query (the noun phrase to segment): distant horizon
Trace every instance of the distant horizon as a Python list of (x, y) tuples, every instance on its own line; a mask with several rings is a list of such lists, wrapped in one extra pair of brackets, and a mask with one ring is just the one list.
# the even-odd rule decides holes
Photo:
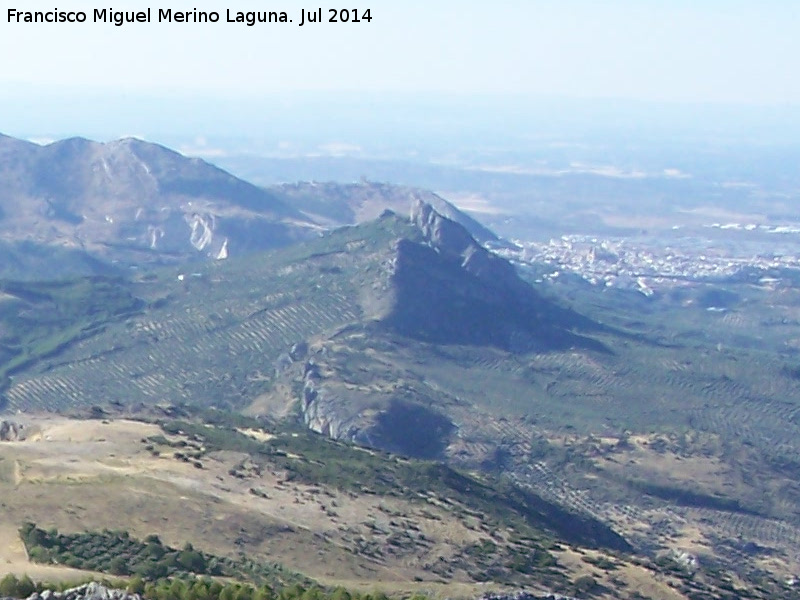
[[(777, 0), (759, 2), (710, 0), (659, 3), (636, 0), (610, 0), (600, 3), (583, 0), (499, 0), (490, 5), (478, 0), (404, 1), (360, 0), (349, 7), (370, 20), (298, 25), (305, 6), (293, 0), (275, 0), (266, 9), (285, 12), (294, 23), (235, 24), (139, 22), (33, 23), (9, 22), (9, 9), (0, 11), (0, 54), (14, 58), (0, 63), (0, 130), (19, 136), (85, 136), (107, 140), (128, 134), (158, 141), (184, 135), (222, 135), (351, 143), (368, 139), (411, 142), (419, 136), (445, 144), (468, 139), (490, 143), (541, 136), (698, 140), (706, 138), (792, 144), (800, 134), (800, 3)], [(63, 0), (57, 10), (107, 10), (93, 0)], [(28, 0), (20, 11), (54, 11), (51, 0)], [(188, 9), (226, 11), (220, 0), (196, 0)], [(234, 10), (265, 10), (263, 1), (239, 0)], [(129, 12), (153, 6), (146, 0), (126, 0), (121, 9)]]
[(519, 144), (531, 139), (588, 140), (641, 140), (687, 143), (724, 139), (736, 143), (796, 145), (800, 141), (800, 104), (760, 105), (713, 102), (692, 103), (600, 98), (588, 99), (526, 94), (395, 93), (383, 92), (364, 93), (340, 91), (330, 93), (286, 92), (235, 98), (221, 94), (189, 94), (185, 92), (126, 92), (112, 89), (94, 90), (42, 85), (0, 90), (0, 133), (24, 139), (83, 137), (104, 142), (128, 136), (166, 144), (188, 136), (273, 140), (277, 142), (365, 144), (372, 140), (389, 147), (394, 142), (407, 145), (483, 143)]

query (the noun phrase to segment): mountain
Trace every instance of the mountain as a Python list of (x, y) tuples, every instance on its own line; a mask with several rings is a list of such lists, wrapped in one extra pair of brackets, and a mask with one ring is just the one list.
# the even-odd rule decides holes
[(0, 134), (0, 277), (11, 279), (43, 279), (71, 275), (118, 275), (131, 268), (204, 259), (220, 259), (287, 245), (318, 236), (322, 231), (375, 219), (386, 209), (407, 215), (414, 201), (428, 201), (438, 212), (460, 223), (482, 244), (503, 244), (493, 233), (433, 193), (385, 184), (296, 184), (265, 189), (254, 186), (202, 160), (187, 157), (159, 145), (135, 139), (99, 143), (80, 138), (62, 140), (43, 146)]
[[(0, 314), (7, 336), (0, 341), (11, 355), (25, 354), (26, 375), (16, 379), (7, 395), (13, 407), (59, 409), (105, 397), (112, 377), (95, 378), (95, 360), (110, 360), (128, 401), (147, 403), (164, 396), (199, 404), (238, 407), (258, 396), (275, 364), (290, 348), (352, 326), (423, 342), (494, 347), (513, 352), (578, 347), (601, 349), (601, 345), (578, 332), (593, 331), (594, 323), (539, 296), (517, 276), (510, 264), (479, 246), (461, 226), (440, 216), (426, 204), (416, 204), (414, 222), (389, 213), (369, 224), (336, 230), (320, 238), (266, 255), (256, 255), (144, 274), (131, 281), (97, 278), (90, 283), (27, 284), (9, 283), (0, 286), (5, 297)], [(32, 392), (37, 380), (57, 377), (63, 368), (76, 375), (88, 368), (70, 394)], [(70, 325), (81, 323), (75, 342), (52, 322)], [(37, 348), (49, 355), (54, 344), (59, 350), (56, 357), (36, 364)], [(141, 298), (140, 315), (128, 320), (135, 305), (131, 298)], [(247, 373), (251, 368), (265, 375), (253, 381)], [(480, 314), (494, 315), (481, 325)], [(48, 341), (51, 334), (58, 335), (58, 343)], [(123, 320), (123, 327), (106, 321)], [(231, 369), (229, 360), (242, 361)]]
[[(798, 568), (800, 489), (797, 360), (794, 352), (778, 352), (780, 336), (800, 337), (800, 326), (791, 320), (799, 301), (796, 289), (765, 290), (730, 282), (743, 301), (724, 313), (657, 304), (557, 278), (556, 282), (528, 284), (526, 274), (485, 249), (464, 228), (423, 203), (416, 203), (408, 218), (388, 212), (372, 222), (338, 229), (285, 248), (213, 261), (52, 283), (4, 282), (0, 287), (1, 408), (10, 411), (107, 415), (155, 412), (162, 421), (200, 410), (219, 419), (244, 414), (276, 428), (263, 434), (293, 445), (267, 450), (285, 468), (340, 481), (345, 463), (358, 468), (347, 476), (355, 493), (368, 494), (405, 460), (501, 477), (488, 486), (517, 504), (516, 489), (556, 507), (603, 525), (607, 543), (663, 566), (671, 575), (676, 598), (723, 597), (696, 587), (720, 573), (731, 573), (728, 597), (792, 597), (786, 582)], [(224, 481), (218, 491), (222, 498), (233, 489), (225, 473), (256, 472), (252, 459), (241, 456), (240, 440), (227, 430), (218, 436), (238, 444), (207, 463)], [(247, 497), (278, 496), (270, 468), (259, 463), (264, 484), (236, 486)], [(476, 483), (433, 469), (424, 483), (446, 479), (450, 490), (483, 490)], [(376, 470), (350, 462), (352, 457), (384, 456), (385, 450), (396, 454)], [(194, 427), (185, 441), (205, 449), (212, 431)], [(308, 439), (336, 444), (306, 455), (295, 446)], [(0, 481), (17, 481), (13, 460), (0, 464)], [(592, 553), (563, 559), (596, 566), (608, 564)], [(349, 459), (335, 465), (333, 448), (347, 448)], [(392, 494), (420, 484), (413, 473)], [(155, 451), (186, 453), (160, 441)], [(566, 519), (585, 535), (588, 521)], [(374, 547), (347, 536), (349, 546)], [(409, 528), (390, 516), (398, 525), (387, 536)], [(649, 597), (673, 597), (650, 589)], [(437, 563), (419, 554), (420, 565)], [(16, 515), (28, 506), (20, 499)]]
[(595, 323), (540, 297), (529, 284), (522, 281), (511, 264), (478, 244), (465, 228), (436, 211), (431, 205), (418, 200), (411, 207), (411, 221), (422, 234), (423, 244), (404, 239), (398, 242), (393, 274), (394, 300), (390, 313), (384, 318), (385, 323), (406, 336), (434, 343), (492, 346), (515, 352), (586, 347), (603, 350), (602, 344), (574, 334), (572, 330), (579, 326), (587, 330), (598, 327)]
[(459, 224), (477, 241), (483, 245), (505, 245), (506, 243), (490, 230), (443, 198), (432, 192), (409, 187), (383, 183), (367, 182), (352, 184), (305, 182), (269, 187), (277, 196), (321, 223), (334, 227), (368, 222), (379, 217), (386, 209), (403, 216), (410, 216), (411, 207), (420, 202), (429, 205), (439, 214)]
[(68, 272), (93, 272), (93, 261), (134, 265), (180, 261), (198, 257), (223, 258), (229, 255), (282, 246), (317, 235), (319, 226), (269, 192), (241, 180), (202, 160), (188, 158), (161, 146), (134, 139), (125, 139), (103, 144), (79, 138), (68, 139), (43, 146), (0, 135), (0, 231), (8, 252), (24, 254), (24, 243), (71, 253), (75, 258), (65, 262)]

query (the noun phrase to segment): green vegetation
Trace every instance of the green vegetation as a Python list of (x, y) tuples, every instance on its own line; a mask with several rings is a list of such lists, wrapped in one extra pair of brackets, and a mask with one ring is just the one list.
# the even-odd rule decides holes
[(235, 559), (216, 556), (196, 550), (189, 542), (181, 550), (164, 545), (157, 535), (151, 535), (140, 541), (132, 537), (125, 531), (88, 532), (76, 534), (61, 534), (56, 529), (44, 530), (31, 523), (26, 523), (19, 531), (31, 561), (48, 564), (61, 564), (72, 568), (102, 572), (118, 576), (137, 576), (146, 581), (155, 581), (169, 577), (181, 577), (202, 575), (233, 578), (280, 588), (297, 584), (309, 585), (310, 580), (277, 564), (261, 563), (242, 557)]
[(52, 282), (30, 282), (0, 281), (0, 390), (3, 381), (9, 375), (31, 365), (37, 361), (56, 354), (70, 344), (96, 333), (108, 323), (134, 314), (143, 308), (142, 301), (132, 296), (128, 288), (129, 284), (121, 279), (102, 277)]
[[(404, 220), (387, 217), (363, 227), (347, 228), (283, 251), (199, 266), (190, 275), (173, 268), (137, 276), (135, 283), (99, 278), (55, 284), (0, 284), (0, 381), (13, 373), (4, 397), (9, 410), (74, 410), (109, 401), (125, 405), (219, 406), (198, 418), (217, 427), (204, 427), (188, 416), (164, 427), (199, 439), (174, 446), (165, 437), (148, 439), (146, 449), (208, 469), (207, 453), (221, 449), (247, 453), (255, 464), (269, 464), (294, 481), (330, 486), (351, 494), (379, 494), (443, 506), (457, 515), (483, 514), (486, 525), (532, 541), (511, 546), (499, 562), (517, 573), (540, 572), (552, 537), (580, 545), (626, 548), (603, 521), (630, 528), (624, 532), (637, 547), (670, 547), (679, 533), (667, 523), (669, 506), (682, 503), (706, 540), (720, 535), (719, 549), (745, 539), (778, 554), (796, 555), (800, 531), (793, 525), (798, 511), (798, 364), (800, 291), (791, 287), (771, 291), (733, 282), (716, 283), (736, 294), (739, 302), (723, 312), (706, 311), (710, 290), (688, 284), (663, 297), (600, 289), (563, 277), (536, 285), (536, 291), (608, 326), (592, 333), (611, 353), (576, 347), (564, 351), (504, 352), (488, 346), (422, 343), (388, 331), (373, 320), (400, 299), (393, 284), (397, 239), (420, 237)], [(302, 396), (306, 360), (318, 366), (320, 390), (347, 403), (352, 412), (330, 408), (332, 418), (371, 411), (380, 416), (394, 399), (430, 408), (458, 426), (458, 437), (429, 440), (433, 449), (457, 441), (440, 456), (455, 456), (460, 465), (490, 473), (477, 475), (428, 462), (410, 461), (329, 441), (296, 428), (267, 426), (274, 439), (262, 442), (236, 432), (234, 427), (264, 427), (226, 411), (281, 412)], [(760, 558), (714, 551), (717, 558), (744, 579), (759, 577)], [(420, 269), (406, 282), (412, 301), (419, 286), (459, 288), (456, 266), (434, 281)], [(414, 420), (390, 419), (391, 440), (413, 441)], [(288, 360), (289, 349), (302, 341), (311, 347), (308, 355)], [(532, 486), (530, 493), (510, 484), (499, 473), (507, 473)], [(446, 314), (464, 298), (434, 303)], [(465, 560), (488, 557), (479, 544)], [(248, 478), (247, 469), (233, 469), (231, 475)], [(400, 535), (389, 544), (409, 544)], [(486, 558), (484, 576), (495, 566)]]
[[(130, 593), (136, 593), (149, 600), (389, 600), (388, 596), (382, 592), (364, 593), (348, 590), (342, 587), (324, 588), (315, 585), (295, 583), (277, 591), (268, 585), (255, 586), (247, 583), (222, 581), (206, 577), (168, 577), (150, 583), (137, 575), (125, 580), (100, 580), (100, 584), (112, 589), (124, 589)], [(77, 583), (62, 583), (34, 582), (27, 575), (19, 579), (11, 573), (0, 579), (0, 596), (14, 598), (26, 598), (35, 592), (41, 593), (46, 590), (61, 592), (76, 587)], [(426, 600), (427, 596), (415, 594), (407, 600)]]
[(26, 598), (38, 589), (36, 585), (26, 574), (20, 580), (14, 574), (7, 574), (0, 582), (0, 597)]

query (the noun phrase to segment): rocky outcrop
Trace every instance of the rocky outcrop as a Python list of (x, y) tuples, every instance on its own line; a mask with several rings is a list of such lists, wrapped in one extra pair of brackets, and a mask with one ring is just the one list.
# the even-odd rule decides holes
[(456, 255), (461, 253), (468, 247), (476, 243), (466, 230), (453, 221), (444, 217), (429, 204), (417, 200), (412, 206), (410, 216), (412, 222), (422, 231), (426, 238), (435, 246), (450, 254)]
[(552, 593), (538, 594), (522, 591), (518, 592), (505, 594), (487, 593), (481, 596), (479, 600), (580, 600), (575, 597)]
[(301, 402), (301, 408), (304, 422), (311, 430), (334, 439), (364, 443), (362, 431), (369, 427), (369, 422), (361, 414), (361, 407), (354, 395), (349, 396), (346, 402), (340, 398), (336, 392), (324, 386), (320, 371), (315, 361), (311, 359), (305, 363), (304, 372), (304, 384)]
[(413, 204), (411, 211), (411, 221), (421, 232), (426, 245), (434, 250), (443, 259), (457, 266), (466, 272), (484, 281), (505, 285), (512, 283), (516, 284), (517, 277), (513, 267), (508, 261), (488, 251), (482, 246), (460, 225), (437, 212), (431, 205), (418, 201)]
[(4, 420), (0, 420), (0, 441), (22, 441), (25, 437), (26, 433), (24, 425), (12, 421)]
[(441, 214), (430, 205), (418, 199), (412, 205), (410, 216), (412, 221), (422, 232), (429, 244), (445, 256), (458, 261), (463, 269), (481, 279), (516, 285), (515, 281), (517, 277), (513, 267), (509, 262), (488, 251), (476, 241), (464, 227)]
[(381, 322), (393, 330), (406, 336), (431, 343), (491, 346), (517, 353), (536, 351), (561, 350), (581, 347), (604, 351), (603, 345), (576, 332), (597, 330), (598, 324), (541, 296), (518, 276), (512, 264), (479, 245), (463, 227), (436, 212), (430, 205), (418, 201), (411, 211), (412, 222), (421, 233), (422, 240), (400, 239), (397, 243), (392, 278), (393, 305)]
[[(124, 590), (110, 588), (94, 582), (83, 585), (60, 592), (46, 590), (40, 593), (34, 593), (25, 600), (143, 600), (139, 594), (131, 593)], [(12, 600), (3, 597), (1, 600)]]
[(348, 389), (335, 379), (326, 381), (314, 359), (305, 362), (304, 384), (301, 401), (301, 410), (305, 424), (312, 430), (335, 439), (384, 450), (411, 457), (427, 459), (441, 459), (457, 428), (445, 414), (435, 409), (423, 398), (401, 398), (389, 390), (383, 392)]

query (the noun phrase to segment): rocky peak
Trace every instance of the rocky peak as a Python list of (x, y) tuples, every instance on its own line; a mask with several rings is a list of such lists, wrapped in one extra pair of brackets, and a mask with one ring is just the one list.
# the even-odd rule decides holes
[(418, 227), (431, 245), (448, 254), (459, 255), (463, 253), (471, 246), (476, 244), (474, 240), (463, 227), (438, 213), (431, 205), (417, 198), (412, 205), (410, 216), (412, 223)]
[(509, 262), (488, 251), (476, 241), (463, 226), (440, 214), (429, 204), (417, 199), (411, 206), (411, 221), (422, 233), (428, 244), (443, 256), (458, 261), (461, 267), (479, 279), (516, 285), (517, 277), (513, 267)]
[(601, 343), (573, 332), (577, 330), (596, 331), (596, 323), (539, 295), (532, 287), (520, 278), (512, 264), (479, 245), (462, 226), (441, 215), (430, 204), (415, 202), (411, 211), (411, 222), (422, 234), (414, 239), (403, 238), (398, 241), (391, 279), (393, 292), (389, 309), (380, 322), (394, 331), (409, 337), (433, 343), (492, 346), (513, 352), (544, 351), (577, 347), (583, 347), (606, 351)]

